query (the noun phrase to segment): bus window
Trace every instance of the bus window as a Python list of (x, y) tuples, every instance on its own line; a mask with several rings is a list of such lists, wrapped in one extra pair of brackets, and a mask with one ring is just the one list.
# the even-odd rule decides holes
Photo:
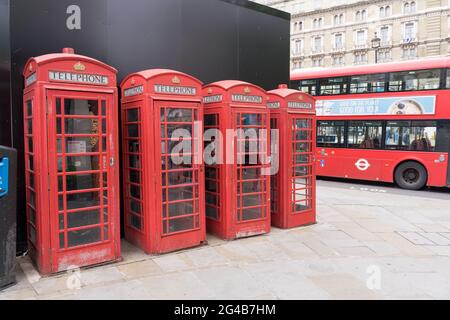
[(449, 89), (450, 89), (450, 69), (446, 69), (446, 88)]
[(307, 93), (314, 96), (317, 95), (317, 81), (315, 80), (302, 80), (301, 82), (300, 80), (296, 89), (305, 93)]
[(382, 133), (382, 121), (350, 121), (348, 131), (348, 144), (349, 148), (364, 149), (378, 149), (381, 147)]
[(386, 74), (374, 74), (372, 75), (363, 75), (355, 76), (351, 77), (350, 84), (350, 93), (354, 94), (361, 93), (375, 93), (384, 92), (385, 90)]
[(426, 90), (432, 90), (440, 88), (440, 69), (434, 69), (432, 70), (426, 70), (403, 72), (391, 73), (389, 81), (389, 91), (403, 91)]
[(335, 95), (346, 94), (347, 92), (347, 78), (340, 77), (342, 78), (332, 78), (320, 79), (320, 95)]
[(345, 131), (345, 121), (318, 121), (317, 138), (317, 147), (344, 147)]
[(434, 151), (436, 146), (437, 125), (436, 121), (388, 121), (386, 128), (386, 142), (385, 144), (387, 149), (396, 150), (423, 151)]

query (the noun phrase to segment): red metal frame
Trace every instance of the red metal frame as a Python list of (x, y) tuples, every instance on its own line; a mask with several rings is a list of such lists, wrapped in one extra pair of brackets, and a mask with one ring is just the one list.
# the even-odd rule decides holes
[[(202, 155), (202, 130), (201, 121), (203, 117), (201, 89), (203, 84), (193, 77), (173, 70), (155, 69), (135, 73), (127, 76), (122, 83), (123, 161), (125, 220), (125, 236), (128, 241), (143, 249), (146, 253), (157, 254), (197, 246), (206, 241), (204, 201), (204, 168), (200, 161), (194, 161), (193, 158)], [(190, 131), (192, 138), (183, 141), (191, 141), (191, 153), (184, 152), (182, 156), (191, 157), (191, 165), (175, 165), (171, 160), (171, 155), (164, 151), (177, 144), (179, 140), (172, 140), (168, 133), (181, 128)], [(194, 136), (194, 129), (201, 135)], [(194, 124), (199, 121), (197, 130)]]
[[(324, 176), (386, 182), (393, 183), (396, 168), (403, 163), (409, 161), (414, 161), (423, 165), (428, 173), (427, 186), (440, 187), (449, 187), (450, 175), (450, 155), (446, 152), (431, 152), (384, 150), (355, 149), (341, 148), (319, 148), (316, 153), (317, 157), (316, 166), (318, 176)], [(319, 116), (317, 120), (329, 121), (348, 120), (387, 120), (391, 121), (410, 120), (436, 120), (443, 119), (450, 120), (450, 108), (447, 107), (447, 103), (450, 99), (450, 90), (438, 90), (398, 92), (388, 92), (378, 93), (317, 96), (316, 100), (359, 99), (418, 96), (436, 96), (436, 111), (434, 115), (401, 115), (349, 116)], [(450, 58), (434, 58), (415, 61), (413, 65), (409, 62), (398, 62), (373, 65), (300, 71), (291, 74), (291, 81), (349, 76), (356, 75), (377, 74), (391, 72), (409, 71), (446, 68), (450, 68)], [(367, 160), (370, 165), (369, 169), (361, 171), (354, 165), (361, 160)], [(441, 161), (443, 156), (446, 161)]]
[(279, 129), (279, 170), (277, 175), (272, 176), (272, 194), (271, 201), (272, 225), (282, 228), (292, 228), (316, 223), (316, 189), (315, 166), (316, 125), (315, 106), (315, 99), (311, 96), (298, 91), (285, 88), (268, 91), (269, 99), (268, 104), (271, 116), (271, 129)]
[[(219, 129), (223, 137), (223, 141), (217, 140), (217, 151), (219, 159), (223, 159), (223, 163), (218, 163), (206, 166), (206, 193), (207, 227), (208, 231), (228, 240), (266, 233), (270, 232), (270, 175), (261, 175), (261, 170), (270, 168), (270, 163), (261, 163), (261, 156), (255, 166), (244, 162), (238, 165), (237, 160), (238, 156), (249, 157), (250, 153), (239, 149), (240, 142), (247, 139), (235, 135), (232, 141), (227, 141), (227, 130), (248, 129), (267, 129), (267, 137), (258, 134), (257, 142), (262, 141), (267, 149), (270, 144), (270, 114), (266, 104), (267, 95), (263, 89), (249, 83), (238, 81), (221, 81), (203, 87), (205, 122), (205, 129), (214, 128)], [(244, 99), (237, 99), (232, 97), (255, 97), (254, 102), (248, 102)], [(226, 159), (231, 157), (236, 161), (232, 163), (226, 163)], [(253, 123), (247, 121), (251, 119), (257, 121)], [(228, 154), (228, 148), (233, 154)]]
[[(94, 59), (74, 54), (70, 50), (60, 54), (51, 54), (33, 58), (28, 61), (24, 70), (25, 83), (24, 98), (25, 153), (26, 169), (27, 209), (29, 253), (42, 274), (57, 273), (71, 268), (98, 264), (120, 259), (120, 224), (119, 178), (115, 170), (118, 165), (118, 132), (114, 124), (117, 123), (117, 105), (116, 70)], [(61, 72), (60, 78), (50, 77), (50, 72)], [(94, 83), (100, 78), (88, 78), (93, 75), (100, 76), (103, 82)]]

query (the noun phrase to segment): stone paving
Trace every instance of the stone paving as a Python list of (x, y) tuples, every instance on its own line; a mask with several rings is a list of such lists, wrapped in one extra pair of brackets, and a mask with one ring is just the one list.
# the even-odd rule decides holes
[(208, 236), (209, 245), (189, 250), (160, 256), (149, 256), (123, 241), (123, 261), (119, 263), (41, 279), (27, 257), (18, 258), (18, 284), (0, 293), (0, 299), (450, 299), (450, 190), (438, 190), (410, 192), (383, 185), (368, 186), (326, 181), (318, 181), (318, 225), (290, 230), (275, 229), (268, 235), (227, 242)]

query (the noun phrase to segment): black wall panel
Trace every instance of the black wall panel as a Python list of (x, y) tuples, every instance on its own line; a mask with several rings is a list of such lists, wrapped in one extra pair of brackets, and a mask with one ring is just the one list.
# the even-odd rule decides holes
[[(119, 80), (129, 73), (148, 68), (172, 68), (194, 75), (206, 83), (224, 79), (237, 79), (252, 82), (268, 89), (273, 89), (280, 83), (289, 83), (289, 51), (290, 15), (243, 0), (53, 0), (10, 0), (10, 31), (5, 20), (8, 0), (0, 0), (1, 9), (0, 16), (0, 90), (1, 107), (0, 140), (11, 141), (11, 126), (3, 126), (9, 121), (7, 115), (9, 104), (5, 86), (9, 78), (8, 68), (9, 52), (11, 52), (11, 76), (12, 136), (13, 146), (18, 149), (19, 169), (18, 199), (24, 199), (22, 100), (23, 81), (21, 73), (27, 59), (32, 56), (60, 51), (64, 47), (73, 47), (77, 53), (94, 57), (119, 69)], [(69, 16), (66, 12), (69, 5), (78, 5), (81, 9), (81, 30), (69, 30), (66, 26), (66, 21)], [(25, 235), (23, 222), (19, 221), (19, 241), (23, 242)], [(24, 201), (18, 201), (19, 216), (24, 215)], [(11, 48), (8, 48), (8, 37), (11, 33)]]

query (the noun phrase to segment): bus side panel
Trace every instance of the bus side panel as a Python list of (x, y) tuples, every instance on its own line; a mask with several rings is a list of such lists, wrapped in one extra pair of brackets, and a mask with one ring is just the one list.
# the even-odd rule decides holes
[(395, 170), (398, 165), (406, 161), (415, 161), (423, 165), (426, 169), (428, 173), (428, 186), (442, 187), (447, 185), (447, 175), (449, 163), (447, 155), (444, 162), (439, 161), (440, 157), (442, 153), (435, 152), (431, 153), (425, 152), (415, 153), (414, 155), (400, 151), (367, 150), (336, 148), (319, 148), (317, 152), (317, 175), (322, 176), (384, 182), (393, 183), (394, 181)]
[(437, 152), (429, 153), (417, 153), (413, 155), (407, 155), (400, 151), (398, 152), (392, 152), (391, 156), (390, 158), (394, 161), (391, 161), (390, 169), (385, 171), (384, 179), (390, 178), (392, 181), (395, 174), (395, 170), (397, 166), (406, 161), (414, 161), (419, 163), (423, 165), (427, 170), (428, 176), (427, 186), (440, 187), (446, 186), (446, 175), (448, 163), (448, 160), (446, 156), (446, 161), (443, 162), (439, 161), (440, 157), (443, 153), (435, 153)]

